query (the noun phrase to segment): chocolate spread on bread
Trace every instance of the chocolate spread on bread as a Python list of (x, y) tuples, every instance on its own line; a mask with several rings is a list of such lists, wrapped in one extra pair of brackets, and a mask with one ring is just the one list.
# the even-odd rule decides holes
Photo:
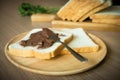
[(39, 47), (37, 48), (47, 48), (51, 46), (55, 43), (57, 39), (50, 39), (50, 36), (55, 35), (57, 35), (58, 38), (58, 34), (56, 34), (47, 28), (43, 28), (43, 30), (35, 33), (31, 34), (28, 40), (22, 40), (20, 43), (20, 45), (25, 46), (23, 47), (30, 46), (34, 46), (32, 47), (37, 46)]

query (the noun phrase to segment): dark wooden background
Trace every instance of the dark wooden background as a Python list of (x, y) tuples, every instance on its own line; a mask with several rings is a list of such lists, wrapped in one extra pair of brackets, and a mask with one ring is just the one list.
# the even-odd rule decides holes
[[(9, 62), (6, 57), (4, 53), (4, 47), (7, 42), (14, 36), (16, 36), (16, 35), (34, 28), (31, 23), (30, 18), (31, 17), (22, 17), (18, 12), (18, 5), (19, 5), (23, 2), (29, 2), (35, 4), (41, 4), (47, 6), (60, 6), (64, 5), (67, 1), (68, 0), (0, 0), (0, 80), (120, 80), (120, 32), (98, 31), (87, 31), (101, 38), (106, 44), (108, 49), (108, 53), (104, 61), (94, 68), (85, 72), (73, 75), (65, 76), (47, 76), (30, 72), (22, 70), (23, 69), (18, 68)], [(49, 25), (42, 25), (45, 26), (51, 26)], [(37, 26), (40, 27), (42, 26)]]

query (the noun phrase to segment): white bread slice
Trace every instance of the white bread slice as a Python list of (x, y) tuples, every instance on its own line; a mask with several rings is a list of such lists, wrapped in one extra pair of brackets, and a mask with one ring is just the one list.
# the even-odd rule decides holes
[(120, 19), (120, 6), (112, 6), (110, 7), (105, 9), (94, 14), (89, 17), (92, 19), (98, 18), (101, 19)]
[[(82, 28), (77, 28), (73, 29), (69, 30), (71, 29), (64, 29), (63, 31), (71, 33), (74, 35), (72, 40), (69, 44), (68, 42), (68, 46), (69, 46), (77, 52), (94, 52), (98, 50), (99, 48), (99, 47), (96, 43), (95, 44), (92, 40)], [(61, 52), (61, 54), (69, 54), (70, 53), (65, 47)]]
[(111, 6), (112, 4), (111, 0), (107, 0), (107, 1), (99, 6), (96, 7), (87, 13), (78, 20), (81, 22), (83, 21), (91, 15), (96, 13), (97, 12), (102, 10), (106, 8)]
[[(57, 42), (54, 43), (51, 47), (42, 49), (37, 49), (37, 46), (34, 47), (30, 46), (24, 47), (19, 44), (21, 40), (25, 40), (29, 39), (29, 38), (31, 34), (42, 30), (43, 29), (34, 29), (32, 30), (24, 37), (20, 40), (15, 43), (14, 43), (10, 45), (9, 46), (9, 51), (11, 55), (19, 56), (24, 57), (36, 57), (40, 59), (49, 59), (56, 56), (58, 54), (60, 54), (59, 50), (60, 51), (62, 49), (63, 45), (61, 43)], [(66, 36), (60, 36), (60, 39), (61, 41), (66, 43), (71, 41), (72, 39), (72, 34), (70, 33), (60, 31), (52, 29), (51, 29), (54, 33), (63, 34)]]

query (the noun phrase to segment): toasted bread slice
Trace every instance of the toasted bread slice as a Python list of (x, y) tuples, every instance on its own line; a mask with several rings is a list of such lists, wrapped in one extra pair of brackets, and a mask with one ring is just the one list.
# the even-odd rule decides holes
[(69, 14), (70, 6), (71, 8), (74, 4), (75, 5), (76, 0), (69, 0), (58, 12), (57, 14), (58, 16), (59, 17), (64, 20), (65, 20), (65, 16)]
[(104, 3), (106, 1), (104, 0), (69, 0), (67, 4), (64, 5), (66, 6), (64, 6), (59, 10), (57, 14), (61, 19), (66, 20), (66, 19), (69, 20), (76, 21), (88, 12), (94, 8)]
[[(66, 15), (62, 16), (64, 17), (64, 20), (68, 20), (71, 21), (72, 19), (71, 18), (79, 11), (80, 7), (81, 7), (88, 4), (90, 2), (86, 0), (74, 0), (74, 4), (67, 9), (67, 11), (64, 11)], [(68, 4), (68, 6), (69, 6), (69, 5)]]
[(98, 6), (104, 3), (106, 1), (104, 0), (89, 0), (85, 2), (88, 3), (87, 2), (89, 3), (87, 4), (86, 5), (85, 3), (84, 1), (83, 3), (84, 4), (83, 6), (79, 8), (78, 12), (73, 16), (72, 16), (71, 20), (75, 22), (79, 20), (79, 19), (90, 11), (97, 7)]
[[(47, 48), (41, 49), (43, 48), (39, 49), (38, 50), (37, 46), (33, 47), (34, 46), (28, 46), (24, 47), (20, 45), (20, 41), (22, 40), (26, 40), (29, 39), (30, 35), (33, 33), (35, 33), (42, 30), (43, 29), (34, 29), (32, 30), (24, 37), (20, 40), (15, 43), (14, 43), (10, 45), (9, 46), (9, 51), (11, 55), (19, 56), (24, 57), (35, 57), (41, 59), (49, 59), (56, 56), (56, 55), (60, 54), (60, 50), (62, 49), (63, 45), (60, 43), (56, 42), (51, 46)], [(72, 39), (72, 34), (70, 33), (64, 32), (57, 30), (51, 29), (54, 33), (63, 34), (66, 36), (59, 36), (60, 40), (65, 43), (70, 42)]]
[(111, 0), (107, 0), (107, 1), (99, 6), (96, 7), (87, 13), (78, 20), (81, 22), (83, 21), (91, 15), (96, 13), (97, 12), (98, 12), (106, 8), (111, 6), (112, 4)]

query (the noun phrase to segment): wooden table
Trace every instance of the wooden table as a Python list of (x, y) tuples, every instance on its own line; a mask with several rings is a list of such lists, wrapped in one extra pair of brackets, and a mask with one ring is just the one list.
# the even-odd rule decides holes
[[(120, 78), (120, 44), (119, 46), (120, 40), (120, 32), (104, 31), (92, 31), (88, 30), (86, 31), (94, 34), (99, 37), (106, 43), (108, 50), (108, 54), (104, 61), (94, 68), (85, 72), (73, 75), (67, 76), (47, 76), (34, 73), (22, 70), (23, 69), (18, 68), (9, 62), (5, 55), (4, 51), (4, 47), (7, 42), (14, 36), (16, 36), (16, 35), (34, 28), (36, 28), (31, 25), (30, 17), (21, 17), (17, 9), (19, 4), (20, 5), (23, 1), (24, 0), (15, 0), (9, 1), (5, 0), (1, 0), (0, 3), (0, 80), (119, 80)], [(44, 0), (29, 0), (29, 1), (30, 2), (34, 4), (41, 4), (47, 6), (59, 6), (64, 5), (67, 0), (50, 0), (52, 1)], [(29, 2), (28, 1), (28, 0), (25, 0), (25, 2)], [(43, 25), (46, 26), (50, 26), (49, 24), (47, 25)], [(38, 27), (40, 27), (39, 25)]]

